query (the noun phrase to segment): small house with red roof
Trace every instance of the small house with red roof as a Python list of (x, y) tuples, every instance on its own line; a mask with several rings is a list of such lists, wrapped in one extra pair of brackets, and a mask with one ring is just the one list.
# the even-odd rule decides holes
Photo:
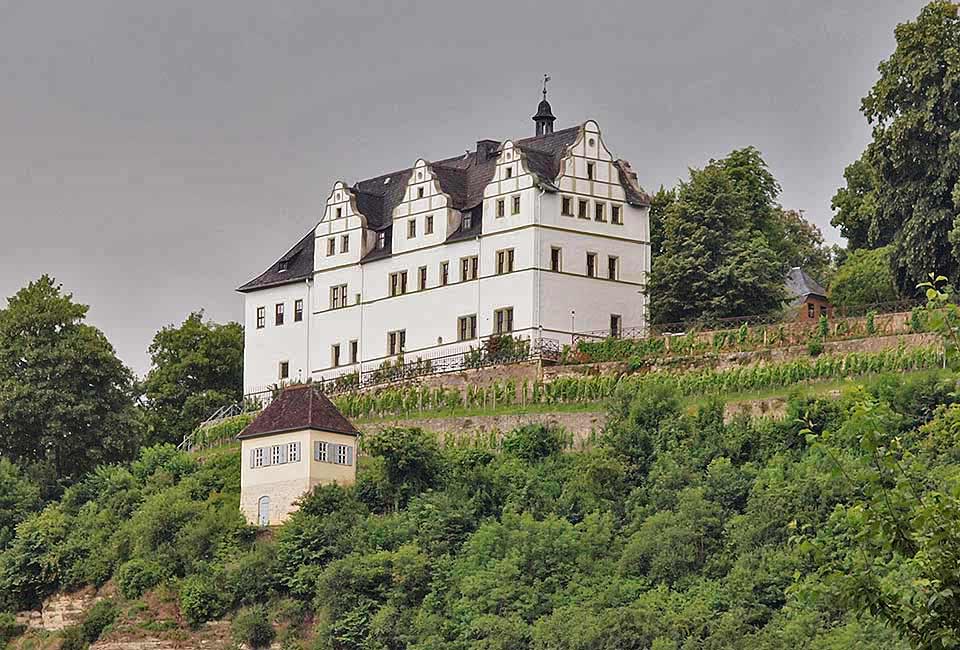
[(356, 448), (359, 433), (328, 398), (311, 385), (298, 385), (283, 390), (239, 435), (242, 456), (240, 509), (249, 523), (263, 526), (280, 524), (296, 509), (298, 500), (317, 485), (332, 483), (344, 485), (353, 484), (356, 476)]

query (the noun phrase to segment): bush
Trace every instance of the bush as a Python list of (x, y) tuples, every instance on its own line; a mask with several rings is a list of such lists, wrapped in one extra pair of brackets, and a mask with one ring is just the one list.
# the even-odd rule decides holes
[(513, 430), (504, 437), (502, 445), (504, 451), (524, 460), (529, 463), (534, 463), (558, 453), (562, 450), (565, 436), (563, 430), (557, 426), (530, 424)]
[(822, 340), (819, 336), (817, 337), (811, 338), (808, 344), (808, 351), (810, 355), (816, 357), (823, 353), (824, 347)]
[(61, 639), (60, 650), (86, 650), (88, 644), (84, 638), (80, 627), (75, 625), (63, 629), (61, 633)]
[(240, 611), (234, 619), (231, 626), (234, 639), (238, 644), (245, 644), (253, 649), (268, 648), (274, 640), (276, 633), (270, 622), (266, 608), (260, 604)]
[(140, 597), (143, 593), (156, 586), (164, 579), (163, 571), (159, 564), (141, 559), (132, 559), (121, 566), (118, 571), (116, 577), (120, 592), (126, 599), (135, 599)]
[(877, 328), (876, 330), (875, 320), (876, 312), (872, 310), (867, 312), (866, 317), (866, 331), (868, 335), (872, 335), (876, 334)]
[(17, 623), (13, 614), (4, 612), (0, 613), (0, 647), (6, 647), (7, 643), (24, 632), (26, 627)]
[(197, 627), (203, 623), (218, 618), (224, 614), (226, 608), (220, 587), (212, 577), (205, 575), (193, 575), (183, 580), (179, 592), (180, 609), (187, 622), (193, 627)]
[(80, 626), (81, 633), (84, 640), (88, 643), (93, 643), (97, 641), (103, 633), (105, 629), (113, 623), (117, 617), (118, 611), (116, 605), (113, 600), (107, 599), (96, 602), (87, 614), (83, 622)]

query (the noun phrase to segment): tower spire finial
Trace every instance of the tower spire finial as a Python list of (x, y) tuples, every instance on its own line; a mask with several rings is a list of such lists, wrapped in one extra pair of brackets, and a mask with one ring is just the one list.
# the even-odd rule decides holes
[(540, 136), (553, 133), (553, 123), (556, 118), (553, 116), (551, 107), (547, 99), (547, 85), (551, 78), (549, 75), (545, 74), (543, 78), (542, 94), (543, 98), (538, 107), (537, 113), (532, 117), (536, 124), (536, 135)]
[(544, 74), (543, 83), (543, 90), (542, 88), (543, 99), (546, 100), (547, 98), (547, 84), (550, 80), (551, 82), (551, 78), (548, 74)]

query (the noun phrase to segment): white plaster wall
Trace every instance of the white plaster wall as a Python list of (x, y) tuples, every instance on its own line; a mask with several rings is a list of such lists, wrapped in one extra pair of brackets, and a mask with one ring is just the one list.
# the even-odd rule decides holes
[[(259, 290), (245, 294), (244, 321), (244, 394), (262, 391), (279, 382), (279, 362), (285, 360), (290, 362), (290, 380), (305, 379), (309, 376), (310, 367), (307, 360), (309, 310), (308, 287), (306, 281)], [(294, 302), (298, 299), (304, 299), (304, 319), (300, 322), (294, 322)], [(285, 305), (285, 317), (283, 326), (275, 326), (275, 305), (281, 302)], [(256, 329), (256, 311), (261, 305), (265, 308), (265, 328)]]

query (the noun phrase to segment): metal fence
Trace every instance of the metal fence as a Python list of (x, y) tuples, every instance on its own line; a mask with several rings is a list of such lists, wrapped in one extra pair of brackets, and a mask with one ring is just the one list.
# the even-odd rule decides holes
[[(521, 338), (505, 337), (488, 337), (478, 346), (466, 345), (416, 357), (408, 362), (401, 354), (393, 360), (386, 360), (373, 367), (360, 366), (360, 370), (346, 371), (338, 377), (314, 380), (312, 384), (329, 396), (351, 391), (444, 374), (530, 361), (558, 362), (561, 356), (561, 345), (558, 340), (544, 337)], [(268, 405), (285, 385), (276, 385), (246, 394), (244, 400), (257, 402), (262, 406)]]

